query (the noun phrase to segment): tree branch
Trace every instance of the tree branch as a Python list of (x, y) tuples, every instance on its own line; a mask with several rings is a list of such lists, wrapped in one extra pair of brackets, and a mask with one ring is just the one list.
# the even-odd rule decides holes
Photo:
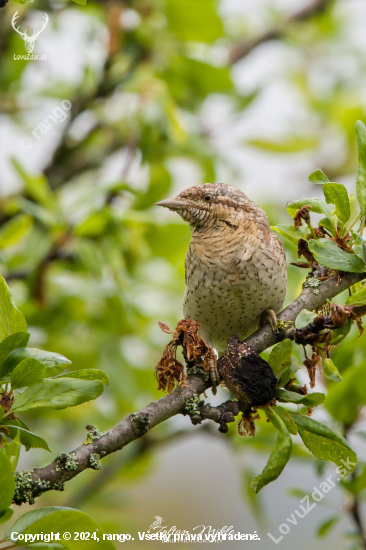
[(271, 40), (275, 40), (281, 38), (292, 24), (306, 20), (310, 18), (314, 15), (325, 11), (332, 1), (333, 0), (315, 0), (314, 2), (296, 12), (277, 27), (269, 30), (256, 38), (240, 42), (234, 45), (230, 53), (229, 61), (232, 65), (245, 57), (254, 49), (261, 44)]
[[(98, 493), (98, 491), (117, 475), (122, 470), (155, 448), (165, 446), (179, 439), (188, 437), (192, 435), (192, 430), (188, 428), (189, 429), (179, 430), (166, 435), (157, 435), (149, 433), (144, 437), (139, 439), (126, 450), (123, 457), (115, 455), (114, 460), (109, 461), (108, 468), (104, 468), (98, 476), (94, 476), (90, 483), (86, 484), (74, 494), (69, 497), (60, 505), (79, 509), (87, 501)], [(202, 433), (208, 434), (212, 437), (220, 437), (219, 433), (210, 429), (212, 427), (207, 424), (195, 430), (195, 435)]]
[[(162, 422), (180, 413), (187, 413), (186, 407), (188, 399), (196, 398), (211, 386), (210, 382), (204, 380), (203, 376), (197, 375), (190, 375), (187, 379), (187, 387), (177, 387), (171, 394), (164, 396), (148, 405), (137, 413), (131, 414), (121, 422), (104, 434), (100, 434), (95, 430), (91, 429), (89, 435), (91, 442), (81, 445), (71, 453), (59, 455), (52, 463), (42, 468), (37, 468), (31, 471), (24, 471), (16, 474), (17, 488), (14, 499), (15, 503), (20, 505), (25, 502), (33, 503), (36, 497), (49, 490), (63, 490), (63, 484), (88, 468), (99, 469), (99, 459), (119, 450), (140, 437)], [(331, 299), (356, 283), (366, 278), (366, 274), (346, 273), (341, 280), (335, 276), (320, 284), (318, 288), (305, 287), (301, 295), (278, 315), (279, 326), (284, 323), (293, 323), (302, 309), (314, 310), (322, 305), (327, 299)], [(246, 343), (258, 354), (287, 337), (288, 328), (285, 324), (285, 330), (273, 331), (268, 324), (246, 339)], [(205, 406), (205, 417), (218, 421), (218, 409), (210, 406)]]

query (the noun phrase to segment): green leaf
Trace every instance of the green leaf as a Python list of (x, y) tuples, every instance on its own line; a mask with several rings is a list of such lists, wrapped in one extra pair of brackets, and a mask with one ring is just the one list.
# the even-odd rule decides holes
[(136, 197), (135, 209), (142, 210), (149, 208), (164, 197), (169, 191), (171, 183), (171, 175), (162, 162), (154, 162), (150, 164), (150, 169), (149, 186), (147, 190)]
[(355, 387), (354, 379), (352, 369), (348, 369), (343, 375), (343, 379), (342, 384), (334, 385), (330, 387), (328, 392), (325, 406), (332, 415), (334, 419), (347, 425), (351, 425), (356, 419), (358, 415), (360, 405), (360, 401), (358, 393)]
[(360, 257), (361, 259), (365, 259), (366, 255), (366, 242), (360, 235), (353, 232), (352, 231), (352, 235), (354, 238), (353, 249), (356, 255)]
[(325, 377), (333, 381), (338, 382), (342, 380), (342, 377), (337, 368), (331, 359), (326, 357), (322, 357), (323, 372)]
[(6, 337), (0, 344), (0, 380), (4, 374), (2, 370), (2, 366), (9, 353), (16, 349), (20, 347), (24, 347), (27, 345), (30, 335), (29, 333), (25, 332), (18, 332)]
[[(115, 550), (115, 546), (111, 541), (103, 540), (103, 531), (93, 519), (88, 514), (71, 508), (61, 507), (48, 507), (32, 510), (22, 515), (7, 532), (4, 538), (10, 541), (12, 532), (16, 532), (20, 534), (30, 534), (60, 532), (61, 536), (62, 544), (66, 549), (73, 550)], [(96, 533), (99, 541), (90, 538), (89, 540), (74, 540), (74, 532), (83, 532)], [(73, 534), (70, 540), (63, 539), (64, 532)]]
[(320, 405), (324, 403), (326, 396), (322, 393), (316, 392), (309, 394), (305, 396), (294, 392), (282, 389), (277, 389), (277, 399), (282, 402), (287, 402), (291, 403), (302, 404), (308, 407), (315, 407)]
[(352, 328), (352, 319), (349, 319), (344, 326), (334, 330), (331, 333), (331, 338), (330, 345), (336, 345), (342, 341), (348, 334), (349, 333), (351, 328)]
[(8, 509), (0, 513), (0, 524), (6, 523), (12, 516), (14, 512), (13, 509), (9, 508)]
[(106, 207), (104, 210), (93, 212), (88, 215), (85, 219), (81, 220), (79, 224), (74, 227), (74, 234), (79, 236), (92, 238), (99, 237), (108, 233), (113, 228), (114, 222), (109, 210)]
[(354, 294), (349, 297), (346, 302), (346, 305), (359, 306), (365, 305), (366, 303), (366, 286)]
[(0, 227), (0, 249), (4, 249), (17, 243), (25, 236), (31, 228), (33, 224), (32, 218), (25, 214), (19, 214), (11, 219)]
[(366, 488), (366, 463), (358, 465), (361, 466), (357, 470), (357, 475), (348, 480), (343, 482), (346, 489), (353, 494), (356, 495), (358, 494)]
[(265, 513), (262, 500), (259, 495), (253, 493), (250, 486), (254, 476), (254, 471), (251, 467), (246, 464), (242, 472), (241, 489), (242, 494), (250, 508), (250, 512), (251, 511), (259, 527), (264, 525), (265, 519)]
[(39, 221), (46, 228), (50, 229), (56, 226), (60, 223), (53, 209), (48, 209), (44, 207), (37, 203), (27, 199), (22, 196), (19, 196), (16, 201), (16, 205), (18, 206), (20, 210), (29, 215), (35, 220), (33, 221)]
[(290, 458), (292, 447), (292, 441), (291, 436), (287, 429), (285, 424), (281, 418), (272, 410), (269, 409), (264, 411), (266, 415), (271, 421), (278, 431), (275, 447), (271, 454), (267, 463), (262, 473), (255, 478), (251, 484), (251, 488), (254, 493), (258, 493), (263, 487), (278, 478)]
[(0, 373), (6, 374), (10, 372), (23, 360), (29, 358), (34, 358), (45, 366), (45, 377), (51, 377), (56, 375), (65, 370), (67, 365), (71, 364), (71, 361), (62, 355), (52, 352), (41, 350), (34, 348), (18, 348), (10, 353), (3, 365), (0, 369)]
[(298, 244), (299, 239), (305, 239), (305, 235), (306, 231), (302, 230), (302, 227), (298, 229), (297, 229), (292, 225), (290, 225), (280, 224), (276, 226), (271, 226), (271, 229), (277, 232), (285, 237), (291, 242), (296, 245)]
[(317, 534), (319, 537), (323, 537), (327, 536), (329, 532), (336, 524), (342, 517), (341, 515), (335, 515), (331, 517), (322, 522), (319, 526), (317, 530)]
[(262, 150), (268, 151), (276, 153), (295, 153), (310, 149), (316, 147), (319, 143), (319, 139), (312, 137), (290, 136), (289, 138), (281, 141), (277, 140), (273, 141), (262, 139), (252, 139), (245, 142), (246, 145), (252, 146), (258, 148)]
[(104, 384), (109, 385), (109, 379), (105, 372), (97, 369), (85, 369), (76, 371), (69, 372), (56, 376), (57, 379), (66, 377), (70, 378), (74, 378), (88, 380), (99, 380)]
[[(172, 60), (168, 67), (159, 75), (167, 84), (171, 95), (180, 106), (191, 108), (195, 108), (198, 101), (202, 101), (211, 93), (220, 93), (224, 94), (233, 91), (233, 85), (228, 67), (218, 67), (181, 55), (176, 55)], [(201, 159), (205, 163), (210, 160), (206, 158)], [(207, 179), (204, 181), (212, 181), (212, 179)], [(206, 170), (210, 167), (206, 164)]]
[(291, 365), (292, 361), (291, 357), (292, 349), (292, 343), (290, 339), (286, 339), (274, 346), (271, 352), (268, 362), (272, 369), (277, 379), (281, 373), (287, 368)]
[(356, 181), (357, 198), (360, 206), (361, 216), (366, 216), (366, 128), (363, 122), (359, 120), (356, 123), (355, 129), (356, 131), (358, 150), (358, 169)]
[(349, 220), (350, 216), (350, 205), (347, 191), (344, 185), (337, 183), (327, 183), (323, 185), (323, 190), (325, 197), (327, 203), (335, 205), (336, 210), (336, 214), (340, 221), (344, 224)]
[(286, 427), (290, 434), (295, 435), (297, 435), (298, 431), (296, 423), (293, 420), (290, 416), (288, 410), (278, 405), (271, 408), (278, 414), (278, 415), (284, 423)]
[(324, 200), (312, 198), (304, 198), (306, 199), (301, 199), (291, 202), (287, 207), (287, 211), (289, 215), (293, 218), (298, 210), (302, 207), (307, 205), (311, 207), (310, 211), (315, 213), (324, 214), (326, 217), (330, 217), (330, 210)]
[(24, 316), (16, 307), (13, 301), (10, 290), (2, 276), (0, 276), (0, 343), (9, 335), (19, 332), (27, 332), (27, 327)]
[(20, 451), (20, 445), (21, 445), (20, 441), (19, 430), (16, 436), (11, 443), (6, 442), (4, 443), (2, 448), (9, 460), (11, 464), (14, 473), (18, 462)]
[(47, 208), (51, 208), (55, 202), (55, 198), (49, 186), (46, 178), (43, 174), (41, 175), (32, 175), (28, 173), (18, 161), (14, 157), (11, 160), (14, 167), (22, 179), (27, 193), (33, 200)]
[(45, 440), (30, 431), (27, 425), (22, 421), (18, 418), (14, 419), (10, 419), (4, 418), (0, 423), (0, 430), (2, 426), (6, 426), (7, 430), (7, 434), (11, 439), (15, 439), (19, 435), (20, 439), (20, 443), (24, 446), (27, 452), (31, 448), (41, 448), (49, 451), (49, 448)]
[(363, 286), (363, 281), (359, 281), (350, 287), (350, 295), (356, 294), (358, 292), (363, 289), (364, 284)]
[(315, 183), (326, 183), (330, 181), (323, 171), (321, 169), (317, 169), (309, 175), (309, 181)]
[(279, 388), (287, 384), (294, 375), (301, 367), (293, 357), (292, 360), (291, 365), (287, 366), (278, 377), (277, 385), (275, 385)]
[(86, 0), (71, 0), (74, 2), (80, 5), (86, 5)]
[(38, 408), (42, 408), (47, 407), (55, 409), (61, 409), (78, 405), (96, 398), (103, 392), (103, 385), (100, 381), (94, 380), (83, 380), (68, 378), (60, 379), (45, 379), (38, 383), (29, 387), (22, 393), (16, 397), (10, 411), (12, 413)]
[(346, 425), (352, 425), (358, 416), (360, 407), (366, 403), (366, 363), (364, 362), (360, 367), (349, 366), (342, 374), (343, 380), (341, 384), (334, 384), (329, 387), (325, 405), (328, 411), (330, 412), (334, 419)]
[(325, 228), (328, 233), (332, 236), (336, 235), (335, 234), (335, 229), (332, 222), (329, 218), (322, 218), (319, 222), (319, 226), (321, 226)]
[(0, 513), (7, 511), (12, 502), (13, 497), (15, 490), (15, 485), (14, 472), (11, 461), (8, 457), (5, 452), (0, 450)]
[(328, 268), (346, 272), (350, 272), (361, 273), (366, 271), (366, 265), (364, 261), (356, 255), (348, 253), (338, 247), (337, 244), (329, 239), (321, 239), (317, 240), (311, 239), (308, 244), (309, 245), (309, 249), (313, 254), (316, 260), (322, 265)]
[[(20, 425), (19, 419), (14, 419), (10, 420), (6, 420), (0, 423), (0, 429), (1, 425), (5, 425), (8, 430), (9, 428), (9, 436), (14, 435), (14, 430), (16, 430), (17, 436), (19, 433), (20, 443), (25, 447), (27, 451), (31, 448), (40, 448), (51, 452), (49, 447), (47, 443), (44, 439), (25, 428)], [(16, 435), (14, 439), (17, 437)]]
[(300, 435), (305, 445), (316, 458), (333, 462), (338, 466), (344, 468), (343, 460), (348, 463), (347, 458), (351, 463), (347, 473), (352, 473), (357, 464), (357, 458), (355, 453), (349, 446), (346, 440), (336, 432), (327, 426), (304, 415), (297, 413), (289, 412), (298, 427)]
[(221, 20), (216, 13), (214, 0), (167, 0), (165, 13), (169, 24), (169, 30), (176, 34), (179, 39), (185, 41), (192, 41), (212, 43), (223, 34), (223, 29)]
[(45, 374), (45, 366), (37, 360), (33, 358), (28, 358), (21, 361), (14, 369), (11, 374), (11, 381), (12, 391), (18, 388), (22, 388), (26, 386), (30, 386), (40, 381), (44, 378)]
[(296, 329), (300, 329), (306, 326), (312, 322), (315, 318), (317, 314), (313, 312), (306, 309), (303, 309), (297, 316), (295, 321), (295, 325)]
[(182, 254), (184, 254), (188, 247), (191, 239), (189, 227), (186, 227), (187, 224), (172, 223), (159, 226), (153, 226), (151, 225), (146, 228), (146, 241), (151, 252), (154, 256), (166, 258), (171, 264), (181, 265)]

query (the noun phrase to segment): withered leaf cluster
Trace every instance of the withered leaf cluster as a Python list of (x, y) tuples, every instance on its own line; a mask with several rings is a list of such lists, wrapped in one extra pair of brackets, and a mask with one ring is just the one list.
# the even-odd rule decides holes
[(352, 236), (348, 234), (342, 237), (337, 234), (335, 236), (331, 238), (337, 245), (338, 247), (347, 252), (352, 253), (353, 253), (353, 251), (351, 247), (350, 247), (348, 243), (352, 240)]
[(298, 209), (293, 219), (295, 228), (300, 228), (303, 222), (303, 220), (306, 222), (310, 221), (310, 211), (312, 207), (309, 205), (304, 205), (304, 206)]
[(255, 420), (259, 420), (260, 418), (259, 414), (255, 414), (255, 410), (250, 409), (247, 412), (243, 413), (238, 425), (238, 431), (239, 435), (244, 436), (253, 436), (254, 438), (255, 432)]
[(313, 388), (315, 384), (315, 376), (316, 370), (321, 364), (322, 357), (321, 350), (329, 356), (331, 337), (331, 331), (344, 326), (349, 320), (356, 321), (359, 331), (360, 336), (364, 329), (362, 325), (361, 315), (366, 314), (366, 306), (345, 306), (331, 303), (329, 309), (329, 314), (325, 315), (318, 314), (311, 323), (304, 327), (295, 331), (294, 340), (297, 343), (304, 346), (304, 351), (306, 345), (312, 345), (313, 351), (311, 358), (306, 355), (306, 350), (304, 364), (308, 370), (310, 381), (310, 386)]
[[(298, 267), (312, 270), (313, 276), (319, 279), (319, 281), (323, 281), (329, 278), (329, 277), (334, 271), (327, 268), (319, 264), (315, 259), (309, 248), (307, 240), (301, 238), (298, 242), (297, 257), (301, 258), (302, 255), (308, 262), (293, 262), (290, 264)], [(319, 235), (321, 234), (322, 227), (320, 226), (314, 229), (314, 232)]]
[[(8, 413), (14, 401), (13, 393), (9, 393), (5, 391), (2, 393), (0, 393), (0, 405), (5, 413)], [(9, 429), (5, 426), (1, 426), (0, 431), (6, 434), (9, 434)], [(17, 418), (16, 414), (14, 413), (13, 413), (7, 416), (9, 420), (13, 420)], [(1, 448), (4, 442), (3, 439), (0, 443)]]
[(172, 340), (165, 348), (162, 356), (155, 369), (155, 376), (158, 382), (158, 390), (168, 391), (170, 394), (180, 381), (185, 386), (186, 377), (183, 364), (176, 359), (176, 346)]
[[(318, 264), (313, 255), (310, 251), (308, 245), (308, 241), (313, 238), (314, 233), (316, 237), (322, 238), (327, 237), (336, 243), (339, 248), (349, 253), (353, 253), (352, 248), (348, 245), (352, 238), (347, 232), (344, 236), (340, 236), (337, 231), (334, 236), (330, 235), (324, 227), (319, 225), (319, 226), (312, 229), (313, 233), (309, 233), (308, 240), (305, 239), (299, 238), (297, 254), (298, 258), (304, 257), (308, 262), (300, 262), (292, 263), (290, 264), (302, 268), (311, 268), (313, 272), (320, 271), (320, 280), (326, 280), (334, 270), (330, 270)], [(299, 228), (303, 223), (303, 221), (310, 222), (310, 214), (311, 206), (306, 205), (298, 209), (293, 219), (295, 228)]]
[(354, 306), (350, 305), (344, 306), (332, 303), (330, 306), (330, 314), (326, 315), (317, 315), (311, 323), (304, 327), (296, 330), (294, 338), (296, 343), (303, 345), (320, 343), (326, 342), (324, 330), (330, 331), (342, 327), (350, 320), (356, 321), (361, 336), (363, 329), (361, 316), (366, 314), (366, 306)]
[(315, 381), (316, 369), (320, 367), (322, 358), (322, 356), (314, 351), (311, 358), (308, 358), (305, 350), (305, 359), (303, 363), (306, 368), (307, 368), (310, 382), (310, 387), (313, 388), (315, 387)]
[(160, 322), (158, 323), (161, 329), (165, 332), (173, 335), (171, 342), (165, 348), (162, 357), (156, 367), (155, 372), (155, 376), (158, 381), (158, 388), (171, 393), (174, 388), (181, 382), (184, 387), (186, 378), (183, 364), (177, 360), (176, 355), (178, 346), (182, 346), (183, 355), (187, 362), (187, 365), (195, 365), (202, 368), (207, 374), (209, 371), (210, 363), (216, 365), (216, 358), (213, 349), (204, 342), (198, 334), (200, 324), (194, 320), (184, 319), (179, 321), (174, 332), (165, 324)]

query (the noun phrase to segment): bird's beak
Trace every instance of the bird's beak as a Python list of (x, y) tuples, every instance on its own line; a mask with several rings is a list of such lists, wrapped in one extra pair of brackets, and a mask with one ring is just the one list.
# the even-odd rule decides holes
[(176, 210), (180, 210), (189, 205), (185, 202), (181, 200), (173, 199), (167, 199), (156, 203), (156, 205), (160, 206), (176, 211)]

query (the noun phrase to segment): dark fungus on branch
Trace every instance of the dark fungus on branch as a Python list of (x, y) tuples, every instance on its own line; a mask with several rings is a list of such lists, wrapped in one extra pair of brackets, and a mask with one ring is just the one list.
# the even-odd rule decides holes
[[(15, 503), (19, 504), (26, 502), (33, 503), (35, 498), (43, 493), (52, 489), (61, 490), (64, 483), (85, 470), (92, 467), (90, 460), (91, 455), (98, 454), (101, 458), (119, 450), (156, 426), (171, 417), (186, 412), (187, 401), (201, 394), (211, 386), (210, 382), (204, 379), (204, 375), (193, 374), (188, 376), (185, 387), (179, 386), (170, 394), (164, 396), (148, 405), (139, 412), (126, 418), (103, 435), (88, 437), (87, 442), (71, 452), (74, 469), (63, 468), (58, 458), (43, 468), (38, 468), (28, 472), (19, 472), (16, 476), (17, 489)], [(306, 287), (298, 298), (293, 302), (277, 316), (279, 322), (286, 325), (293, 323), (302, 309), (315, 310), (327, 301), (356, 283), (366, 278), (366, 274), (348, 273), (340, 280), (335, 276), (321, 283), (318, 288), (318, 293), (314, 294), (313, 289)], [(275, 331), (268, 325), (266, 325), (245, 340), (245, 345), (250, 347), (252, 351), (258, 354), (288, 336), (288, 331)], [(205, 412), (207, 419), (217, 414), (214, 407), (208, 407)], [(234, 410), (225, 411), (234, 414)]]
[(239, 399), (245, 408), (249, 409), (253, 406), (265, 405), (275, 397), (276, 386), (277, 380), (269, 364), (251, 349), (245, 342), (241, 342), (235, 335), (229, 341), (223, 357), (219, 359), (218, 364), (219, 372), (226, 386), (237, 399)]

